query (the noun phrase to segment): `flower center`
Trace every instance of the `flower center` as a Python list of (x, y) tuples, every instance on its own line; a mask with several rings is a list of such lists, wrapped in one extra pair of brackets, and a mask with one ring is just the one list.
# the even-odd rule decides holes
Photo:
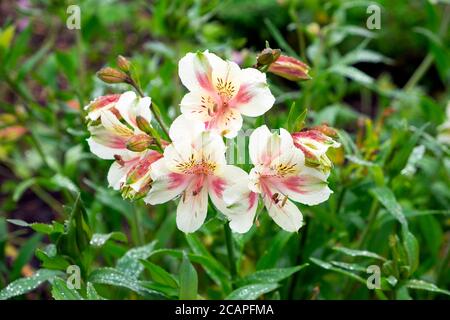
[(180, 163), (176, 166), (179, 170), (185, 174), (192, 175), (213, 175), (217, 167), (217, 164), (213, 162), (204, 161), (204, 160), (199, 161), (195, 161), (193, 154), (187, 162)]

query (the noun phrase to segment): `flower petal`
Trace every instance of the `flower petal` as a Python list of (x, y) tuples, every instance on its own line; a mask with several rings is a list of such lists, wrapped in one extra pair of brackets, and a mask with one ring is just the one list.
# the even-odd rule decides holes
[(275, 98), (272, 94), (266, 82), (266, 75), (258, 70), (253, 68), (242, 69), (240, 76), (241, 76), (241, 82), (239, 91), (233, 100), (230, 104), (245, 116), (255, 117), (263, 114), (269, 110), (273, 105), (275, 101)]
[(169, 130), (169, 135), (172, 141), (176, 142), (178, 141), (191, 142), (197, 139), (205, 129), (204, 123), (198, 120), (190, 119), (182, 114), (174, 120)]
[(103, 111), (101, 114), (101, 123), (104, 127), (104, 128), (113, 133), (119, 136), (127, 138), (133, 136), (133, 130), (132, 130), (122, 123), (119, 120), (112, 112), (108, 111)]
[(237, 136), (238, 132), (242, 127), (243, 121), (241, 114), (236, 110), (229, 108), (221, 112), (216, 114), (212, 120), (206, 124), (207, 129), (212, 130), (218, 134), (226, 137), (227, 138), (233, 138)]
[(226, 160), (225, 155), (226, 148), (225, 144), (220, 136), (212, 132), (206, 131), (208, 132), (203, 132), (199, 139), (202, 141), (195, 142), (195, 145), (199, 154), (201, 153), (202, 161), (206, 163), (211, 163), (215, 164), (216, 168), (215, 172), (217, 173), (221, 171), (226, 164)]
[(136, 119), (137, 116), (141, 116), (150, 124), (152, 117), (150, 109), (151, 101), (151, 97), (145, 97), (141, 98), (137, 97), (135, 93), (131, 91), (123, 93), (122, 95), (117, 103), (117, 109), (126, 122), (132, 126), (136, 131), (140, 131), (137, 126)]
[(285, 151), (293, 149), (293, 144), (291, 135), (285, 130), (281, 128), (279, 134), (270, 132), (266, 125), (264, 125), (254, 130), (250, 137), (249, 142), (249, 152), (251, 160), (253, 164), (268, 165), (275, 159), (280, 156)]
[(164, 158), (152, 163), (150, 175), (153, 180), (152, 187), (149, 193), (144, 200), (147, 203), (154, 205), (164, 203), (174, 198), (183, 192), (187, 187), (191, 181), (191, 178), (188, 176), (168, 171)]
[[(114, 155), (121, 155), (125, 154), (129, 152), (129, 150), (125, 149), (125, 141), (119, 140), (112, 140), (105, 144), (103, 139), (102, 143), (98, 142), (98, 136), (92, 136), (86, 140), (90, 148), (90, 151), (97, 156), (102, 159), (114, 159)], [(117, 144), (117, 147), (109, 147), (111, 142), (113, 146)]]
[(119, 190), (121, 186), (126, 180), (126, 176), (128, 172), (134, 164), (138, 162), (140, 158), (139, 154), (129, 151), (120, 156), (123, 162), (121, 165), (117, 160), (112, 164), (108, 172), (107, 179), (110, 187), (111, 187), (115, 190)]
[(264, 163), (263, 159), (265, 154), (267, 150), (267, 146), (272, 135), (267, 126), (263, 125), (254, 130), (250, 136), (249, 141), (249, 153), (251, 161), (255, 165), (260, 163)]
[(326, 201), (332, 193), (332, 190), (328, 187), (327, 180), (328, 175), (321, 171), (311, 168), (303, 167), (298, 176), (292, 176), (280, 179), (274, 186), (281, 193), (288, 196), (292, 200), (308, 205), (315, 205)]
[(187, 93), (183, 98), (180, 104), (180, 109), (183, 114), (188, 118), (198, 120), (202, 122), (207, 122), (211, 120), (217, 108), (217, 104), (215, 98), (207, 92), (203, 90), (198, 90)]
[(205, 220), (206, 219), (208, 203), (208, 191), (205, 185), (198, 191), (196, 183), (192, 182), (190, 186), (185, 190), (181, 197), (177, 208), (177, 212), (176, 221), (178, 229), (186, 233), (190, 233), (194, 232), (199, 229)]
[(263, 200), (266, 207), (268, 211), (270, 217), (283, 229), (290, 232), (296, 232), (302, 227), (303, 223), (303, 218), (302, 214), (298, 208), (294, 203), (289, 200), (276, 202), (268, 196), (264, 196)]
[(207, 91), (212, 91), (212, 84), (211, 80), (212, 70), (209, 60), (210, 56), (214, 56), (213, 59), (217, 56), (211, 54), (207, 51), (204, 52), (189, 53), (184, 56), (179, 62), (178, 66), (179, 68), (178, 72), (182, 83), (188, 90), (193, 91), (197, 90), (200, 88)]
[(256, 212), (258, 201), (257, 195), (248, 189), (248, 174), (237, 166), (227, 165), (223, 173), (223, 178), (216, 178), (220, 183), (212, 179), (209, 189), (211, 199), (216, 207), (230, 220), (230, 227), (234, 232), (241, 233), (245, 233), (251, 228)]
[(238, 92), (240, 87), (241, 81), (241, 70), (239, 66), (235, 63), (230, 61), (225, 61), (217, 57), (209, 60), (211, 64), (212, 70), (212, 81), (214, 88), (216, 92), (224, 101), (228, 101), (234, 98)]
[(100, 116), (102, 110), (108, 110), (114, 107), (115, 107), (116, 103), (119, 99), (120, 98), (120, 94), (110, 94), (112, 95), (107, 95), (99, 97), (92, 101), (84, 108), (88, 113), (87, 117), (86, 118), (91, 120), (93, 121), (97, 120)]

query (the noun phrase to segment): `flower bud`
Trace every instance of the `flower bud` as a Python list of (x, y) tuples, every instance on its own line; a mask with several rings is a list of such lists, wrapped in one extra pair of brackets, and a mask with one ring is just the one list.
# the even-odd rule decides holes
[(268, 71), (273, 73), (277, 75), (292, 81), (306, 80), (312, 78), (308, 74), (310, 69), (308, 65), (292, 57), (282, 55), (268, 67)]
[(147, 149), (152, 145), (154, 141), (152, 137), (151, 137), (146, 134), (139, 134), (131, 137), (127, 142), (126, 146), (128, 150), (136, 152), (141, 152)]
[(311, 129), (319, 131), (329, 137), (335, 138), (336, 136), (337, 138), (337, 132), (334, 128), (330, 127), (329, 126), (325, 124), (322, 124), (317, 126)]
[(127, 73), (130, 71), (131, 66), (131, 62), (127, 59), (121, 55), (120, 54), (117, 58), (117, 65), (119, 68), (121, 70)]
[(281, 50), (277, 49), (265, 48), (257, 57), (257, 62), (259, 66), (262, 66), (269, 65), (275, 61), (279, 58), (281, 54)]
[(98, 78), (107, 83), (127, 83), (131, 80), (130, 79), (127, 74), (123, 72), (113, 68), (109, 67), (105, 67), (98, 71), (97, 74)]
[(136, 123), (138, 128), (142, 131), (146, 133), (151, 135), (152, 129), (150, 124), (145, 118), (141, 116), (137, 116), (136, 119)]
[(335, 148), (339, 148), (340, 144), (331, 138), (328, 134), (335, 134), (334, 130), (327, 126), (323, 125), (313, 129), (297, 132), (292, 134), (293, 141), (295, 146), (302, 151), (305, 156), (305, 165), (316, 168), (328, 173), (332, 166), (332, 162), (328, 157), (326, 153), (330, 147)]

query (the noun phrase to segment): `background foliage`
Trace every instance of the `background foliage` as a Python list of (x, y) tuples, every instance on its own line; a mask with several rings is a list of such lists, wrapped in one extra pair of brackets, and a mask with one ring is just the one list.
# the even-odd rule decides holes
[[(381, 30), (367, 30), (366, 25), (368, 1), (211, 0), (109, 1), (80, 0), (82, 30), (68, 30), (66, 24), (68, 1), (7, 1), (0, 3), (0, 277), (0, 298), (31, 299), (182, 299), (201, 298), (257, 299), (444, 299), (449, 295), (450, 203), (450, 149), (435, 140), (437, 126), (445, 120), (445, 107), (449, 98), (450, 62), (449, 33), (450, 5), (444, 1), (377, 1), (382, 9)], [(308, 108), (307, 125), (326, 123), (338, 129), (342, 148), (332, 153), (335, 164), (330, 183), (334, 193), (327, 203), (313, 207), (301, 206), (307, 223), (298, 234), (281, 231), (263, 211), (256, 226), (245, 236), (233, 235), (238, 277), (231, 277), (223, 229), (224, 219), (210, 210), (207, 223), (196, 234), (186, 235), (175, 229), (175, 203), (151, 207), (122, 200), (119, 193), (107, 188), (106, 175), (110, 163), (96, 158), (89, 151), (82, 107), (92, 98), (107, 93), (124, 91), (127, 87), (105, 85), (95, 77), (95, 71), (106, 65), (113, 65), (118, 53), (130, 57), (139, 75), (143, 89), (160, 106), (163, 118), (167, 124), (179, 113), (178, 104), (185, 92), (177, 76), (177, 62), (186, 52), (206, 49), (247, 66), (254, 64), (256, 53), (264, 47), (266, 40), (286, 53), (307, 62), (311, 67), (312, 80), (295, 84), (275, 77), (268, 77), (277, 102), (264, 118), (269, 127), (293, 126), (293, 119)], [(66, 283), (66, 268), (73, 263), (81, 267), (81, 290), (70, 289)], [(368, 265), (381, 266), (382, 286), (381, 290), (367, 290)]]

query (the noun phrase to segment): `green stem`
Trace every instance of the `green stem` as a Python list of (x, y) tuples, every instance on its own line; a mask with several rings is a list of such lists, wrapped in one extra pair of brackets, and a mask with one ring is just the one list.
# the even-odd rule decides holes
[(357, 249), (361, 249), (364, 244), (367, 240), (367, 238), (371, 231), (376, 220), (377, 215), (379, 210), (379, 204), (378, 200), (374, 198), (372, 202), (371, 208), (369, 213), (368, 222), (357, 244)]
[(227, 222), (224, 226), (224, 227), (226, 242), (230, 271), (231, 276), (232, 280), (232, 287), (234, 287), (234, 280), (236, 279), (237, 273), (236, 265), (236, 261), (233, 242), (232, 233), (228, 223)]
[[(432, 54), (430, 51), (425, 57), (423, 61), (415, 71), (407, 83), (405, 84), (404, 89), (407, 91), (414, 87), (421, 79), (432, 65), (434, 59)], [(450, 21), (450, 5), (447, 5), (443, 14), (443, 18), (441, 22), (437, 36), (440, 39), (444, 37), (446, 32), (447, 32)]]
[(143, 233), (142, 225), (141, 216), (135, 204), (132, 204), (133, 208), (133, 228), (135, 232), (135, 241), (137, 245), (143, 245), (145, 242), (144, 231)]
[[(153, 100), (150, 106), (150, 107), (150, 108), (156, 120), (167, 137), (169, 137), (169, 133), (162, 120), (159, 116), (159, 115), (155, 110), (154, 106), (156, 105), (157, 106)], [(144, 97), (144, 93), (134, 80), (130, 78), (130, 85), (134, 87), (137, 92), (140, 96), (140, 97)]]
[(433, 59), (433, 55), (430, 53), (428, 53), (422, 62), (419, 66), (406, 84), (405, 83), (404, 89), (407, 91), (414, 87), (420, 80), (428, 70), (431, 65), (432, 65)]
[(38, 185), (34, 185), (29, 188), (35, 193), (35, 194), (51, 208), (60, 215), (64, 217), (64, 210), (61, 204), (52, 196), (39, 186)]

